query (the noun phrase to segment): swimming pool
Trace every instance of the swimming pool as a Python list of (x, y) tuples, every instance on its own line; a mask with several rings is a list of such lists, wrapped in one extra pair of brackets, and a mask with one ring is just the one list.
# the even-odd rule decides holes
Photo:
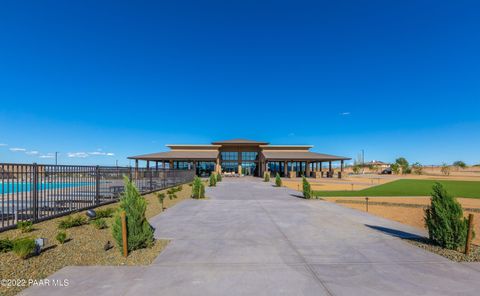
[[(32, 182), (3, 182), (5, 183), (0, 182), (0, 194), (4, 194), (20, 192), (30, 192), (34, 186)], [(91, 186), (95, 185), (95, 182), (47, 182), (45, 183), (41, 183), (37, 184), (37, 190), (59, 189), (68, 188), (80, 187), (85, 186)]]

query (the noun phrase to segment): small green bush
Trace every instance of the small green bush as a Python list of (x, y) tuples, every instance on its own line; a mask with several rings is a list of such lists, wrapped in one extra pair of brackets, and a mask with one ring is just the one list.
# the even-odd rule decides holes
[(192, 189), (192, 198), (197, 199), (204, 198), (205, 196), (205, 186), (201, 180), (197, 175), (194, 179)]
[(58, 227), (61, 229), (66, 229), (74, 227), (82, 226), (82, 225), (86, 224), (87, 220), (86, 217), (85, 217), (81, 215), (76, 215), (75, 217), (73, 216), (69, 216), (64, 219), (60, 221)]
[(120, 251), (123, 250), (122, 225), (121, 214), (124, 210), (126, 214), (127, 230), (128, 251), (132, 251), (138, 249), (152, 246), (154, 241), (153, 232), (155, 231), (146, 218), (145, 214), (147, 203), (145, 199), (140, 194), (138, 190), (131, 180), (126, 177), (124, 179), (125, 185), (125, 189), (120, 200), (119, 208), (118, 209), (114, 216), (114, 222), (112, 226), (112, 234), (118, 246)]
[(217, 175), (213, 173), (210, 175), (209, 182), (209, 186), (211, 187), (215, 187), (216, 185), (216, 179), (215, 175)]
[(216, 176), (217, 182), (221, 182), (222, 180), (222, 175), (219, 173), (217, 173)]
[(205, 198), (205, 184), (202, 183), (200, 186), (200, 198)]
[(31, 221), (19, 221), (17, 224), (17, 229), (18, 229), (23, 233), (25, 233), (33, 231), (33, 222)]
[(265, 172), (264, 175), (264, 182), (269, 182), (270, 180), (270, 173), (269, 172)]
[(0, 253), (5, 253), (11, 251), (13, 247), (13, 241), (8, 239), (0, 239)]
[(65, 231), (59, 231), (56, 236), (57, 237), (55, 237), (58, 242), (63, 245), (66, 241), (67, 239), (67, 235)]
[(93, 222), (91, 222), (95, 228), (101, 230), (99, 229), (103, 229), (108, 228), (108, 226), (105, 219), (104, 218), (101, 218), (97, 219), (91, 221)]
[(110, 208), (100, 209), (96, 210), (96, 219), (103, 218), (109, 218), (113, 217), (114, 213), (115, 213), (115, 209), (111, 207)]
[(157, 197), (159, 201), (159, 202), (161, 205), (161, 210), (163, 211), (165, 207), (164, 206), (164, 200), (166, 196), (165, 193), (161, 192), (163, 193), (157, 193)]
[(26, 259), (33, 254), (36, 248), (35, 240), (31, 238), (21, 238), (14, 241), (12, 250), (18, 257), (22, 259)]
[(465, 245), (468, 226), (468, 220), (463, 215), (463, 211), (461, 206), (457, 201), (455, 197), (448, 193), (440, 183), (434, 183), (430, 207), (425, 210), (425, 224), (428, 230), (429, 238), (442, 247), (449, 249), (457, 249)]
[(275, 179), (275, 183), (277, 187), (281, 187), (282, 185), (282, 181), (280, 177), (279, 173), (277, 173)]
[(304, 198), (306, 199), (310, 199), (312, 197), (311, 186), (309, 182), (307, 180), (305, 176), (302, 178), (303, 194)]

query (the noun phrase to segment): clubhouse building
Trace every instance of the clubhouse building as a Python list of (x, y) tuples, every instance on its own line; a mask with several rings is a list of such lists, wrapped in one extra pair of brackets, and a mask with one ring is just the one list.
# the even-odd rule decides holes
[(319, 153), (309, 151), (314, 146), (308, 145), (271, 145), (265, 142), (242, 139), (235, 139), (231, 140), (220, 141), (205, 145), (194, 145), (182, 144), (166, 145), (171, 151), (127, 157), (134, 160), (137, 169), (140, 161), (146, 161), (146, 168), (157, 168), (194, 169), (199, 176), (207, 176), (213, 172), (229, 175), (244, 176), (244, 175), (263, 176), (264, 172), (269, 172), (273, 177), (278, 173), (283, 177), (298, 177), (304, 175), (310, 177), (334, 177), (332, 162), (337, 162), (337, 173), (340, 178), (344, 167), (344, 161), (352, 158)]

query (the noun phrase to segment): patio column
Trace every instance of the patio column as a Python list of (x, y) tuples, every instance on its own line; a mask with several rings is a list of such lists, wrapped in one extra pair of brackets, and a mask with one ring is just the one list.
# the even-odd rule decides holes
[(319, 162), (319, 172), (322, 172), (322, 168), (323, 164), (322, 162)]
[(287, 177), (288, 173), (288, 165), (287, 161), (284, 161), (284, 177)]
[(344, 160), (341, 160), (341, 172), (343, 172), (344, 168)]
[(242, 167), (240, 163), (238, 165), (238, 173), (241, 177), (242, 171)]
[(174, 165), (174, 161), (172, 160), (170, 160), (169, 163), (169, 169), (173, 169)]
[(310, 177), (310, 161), (306, 161), (306, 174), (305, 172), (306, 176), (304, 177)]
[(138, 179), (138, 159), (135, 159), (135, 168), (134, 175), (135, 179)]
[(217, 173), (221, 173), (220, 159), (218, 156), (216, 159), (215, 172)]
[(150, 162), (148, 159), (146, 162), (146, 167), (148, 171), (150, 167)]
[(332, 161), (329, 161), (329, 174), (331, 177), (332, 171)]
[(155, 162), (155, 167), (156, 171), (158, 171), (159, 165), (158, 166), (158, 161)]

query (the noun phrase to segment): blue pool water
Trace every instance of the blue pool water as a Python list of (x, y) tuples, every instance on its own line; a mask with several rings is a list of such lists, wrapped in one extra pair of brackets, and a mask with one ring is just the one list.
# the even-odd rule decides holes
[[(33, 188), (33, 183), (29, 182), (6, 182), (4, 183), (0, 183), (0, 194), (6, 194), (16, 192), (30, 192)], [(37, 184), (37, 190), (53, 189), (57, 189), (77, 187), (84, 186), (94, 185), (94, 182), (57, 182), (53, 183), (41, 183)]]

